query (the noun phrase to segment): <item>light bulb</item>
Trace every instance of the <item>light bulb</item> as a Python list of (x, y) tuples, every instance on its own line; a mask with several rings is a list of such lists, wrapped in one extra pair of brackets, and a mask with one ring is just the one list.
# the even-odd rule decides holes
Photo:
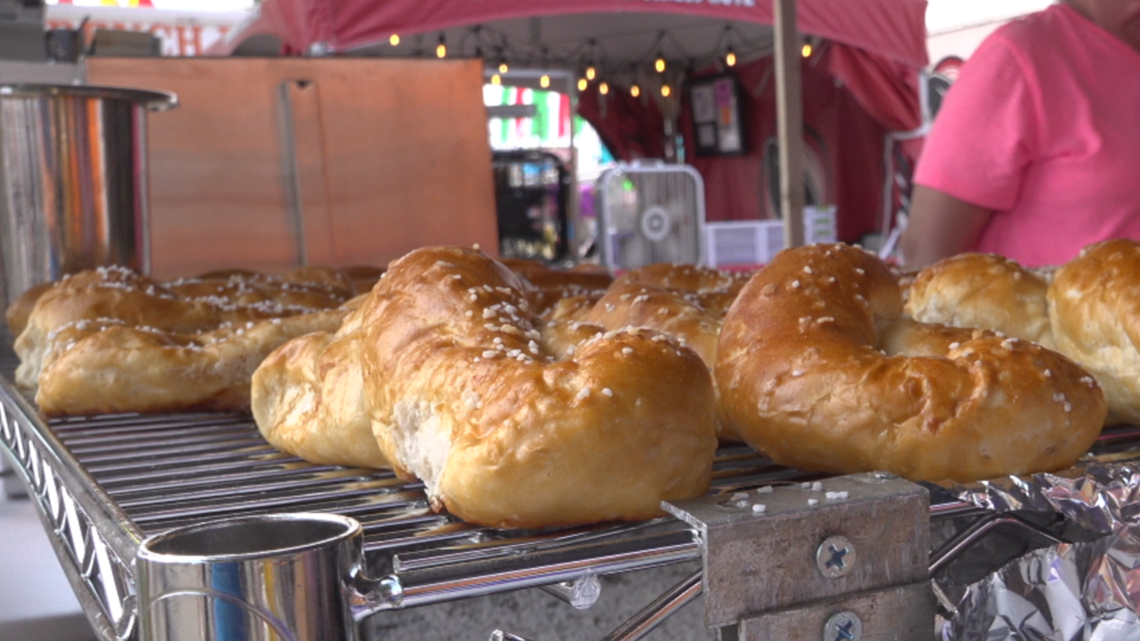
[(731, 67), (735, 65), (737, 61), (737, 57), (735, 53), (730, 48), (726, 55), (725, 61), (727, 66)]
[(667, 85), (663, 85), (661, 88), (661, 95), (664, 97), (669, 97), (671, 93), (671, 88)]
[(659, 54), (655, 62), (655, 67), (656, 71), (660, 73), (665, 71), (666, 66), (666, 62), (664, 58)]
[(491, 77), (490, 82), (493, 85), (501, 85), (501, 78), (500, 74), (496, 73)]
[(445, 44), (441, 43), (436, 47), (436, 54), (437, 58), (445, 58), (447, 54), (447, 49)]
[(508, 64), (504, 61), (499, 64), (498, 69), (499, 73), (503, 74), (507, 73), (509, 69)]
[(400, 38), (398, 34), (392, 34), (389, 39), (390, 45), (395, 46), (399, 45), (400, 41)]
[(543, 74), (540, 79), (539, 85), (543, 88), (548, 88), (550, 84), (550, 78), (547, 74)]
[(808, 58), (812, 55), (813, 49), (811, 43), (805, 43), (802, 48), (802, 55), (804, 58)]
[(599, 85), (598, 90), (600, 94), (605, 95), (609, 94), (609, 85), (603, 80)]
[(588, 81), (584, 78), (580, 78), (577, 83), (577, 87), (579, 91), (585, 91), (588, 86)]
[(595, 79), (596, 75), (596, 69), (592, 64), (586, 68), (585, 75), (586, 79), (591, 81)]
[(631, 86), (630, 91), (631, 96), (637, 98), (640, 94), (640, 89), (638, 85), (635, 84)]

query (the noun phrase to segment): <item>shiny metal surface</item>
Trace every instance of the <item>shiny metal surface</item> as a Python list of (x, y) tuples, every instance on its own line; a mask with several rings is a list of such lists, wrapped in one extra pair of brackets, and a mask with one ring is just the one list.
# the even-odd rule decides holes
[(175, 107), (177, 99), (171, 94), (105, 87), (19, 84), (0, 86), (0, 250), (6, 304), (32, 286), (84, 269), (119, 263), (149, 273), (150, 265), (147, 199), (146, 112)]
[(204, 641), (215, 639), (230, 641), (354, 641), (358, 637), (345, 587), (359, 574), (362, 560), (362, 529), (356, 520), (329, 514), (283, 514), (235, 518), (180, 528), (143, 540), (137, 558), (140, 636), (146, 641)]
[(1025, 518), (1063, 514), (1064, 534), (1047, 542), (1046, 546), (1021, 555), (978, 580), (964, 583), (944, 574), (938, 578), (939, 597), (948, 620), (942, 638), (948, 641), (995, 641), (1031, 639), (1046, 641), (1115, 641), (1140, 639), (1140, 476), (1140, 452), (1125, 449), (1123, 435), (1134, 435), (1137, 428), (1118, 428), (1102, 443), (1096, 456), (1088, 457), (1071, 470), (1005, 478), (952, 488), (962, 499), (996, 513), (995, 522), (1015, 521), (1019, 529), (1025, 529)]
[(666, 618), (699, 596), (702, 592), (701, 573), (698, 571), (684, 579), (642, 610), (625, 624), (606, 636), (602, 641), (635, 641), (642, 638), (654, 629)]
[[(841, 604), (855, 594), (870, 594), (916, 583), (929, 582), (930, 527), (929, 492), (923, 487), (897, 477), (883, 477), (875, 472), (826, 478), (818, 482), (762, 488), (754, 491), (736, 492), (726, 497), (706, 496), (665, 503), (665, 510), (694, 527), (702, 540), (702, 562), (705, 624), (714, 627), (726, 627), (747, 618), (775, 614), (822, 603)], [(819, 548), (825, 549), (827, 566), (843, 565), (845, 572), (826, 572), (817, 561)], [(926, 622), (933, 636), (933, 616)]]

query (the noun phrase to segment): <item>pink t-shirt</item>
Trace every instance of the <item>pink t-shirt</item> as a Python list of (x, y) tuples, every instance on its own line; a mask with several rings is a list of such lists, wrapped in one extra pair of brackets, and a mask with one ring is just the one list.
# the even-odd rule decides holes
[(968, 60), (946, 98), (923, 148), (914, 181), (971, 203), (996, 210), (972, 250), (1001, 254), (1028, 266), (1060, 264), (1076, 256), (1084, 245), (1111, 238), (1140, 238), (1140, 53), (1065, 5), (1057, 5), (1007, 24), (990, 36)]

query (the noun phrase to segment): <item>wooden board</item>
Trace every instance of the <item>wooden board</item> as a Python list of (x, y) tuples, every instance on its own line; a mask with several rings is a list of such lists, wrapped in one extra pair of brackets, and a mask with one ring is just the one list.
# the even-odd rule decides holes
[(180, 97), (178, 109), (148, 116), (153, 273), (163, 279), (224, 267), (278, 271), (304, 263), (338, 266), (364, 264), (381, 266), (417, 247), (435, 244), (478, 244), (491, 254), (497, 253), (496, 217), (481, 64), (473, 60), (88, 58), (88, 83), (172, 91)]

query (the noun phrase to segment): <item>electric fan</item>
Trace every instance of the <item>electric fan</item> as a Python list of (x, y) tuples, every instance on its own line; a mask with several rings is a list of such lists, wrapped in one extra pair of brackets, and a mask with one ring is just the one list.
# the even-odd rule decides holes
[(703, 244), (705, 220), (703, 182), (698, 172), (690, 166), (667, 164), (661, 161), (640, 161), (633, 163), (621, 163), (603, 173), (598, 180), (600, 249), (603, 263), (612, 274), (656, 263), (704, 264)]

